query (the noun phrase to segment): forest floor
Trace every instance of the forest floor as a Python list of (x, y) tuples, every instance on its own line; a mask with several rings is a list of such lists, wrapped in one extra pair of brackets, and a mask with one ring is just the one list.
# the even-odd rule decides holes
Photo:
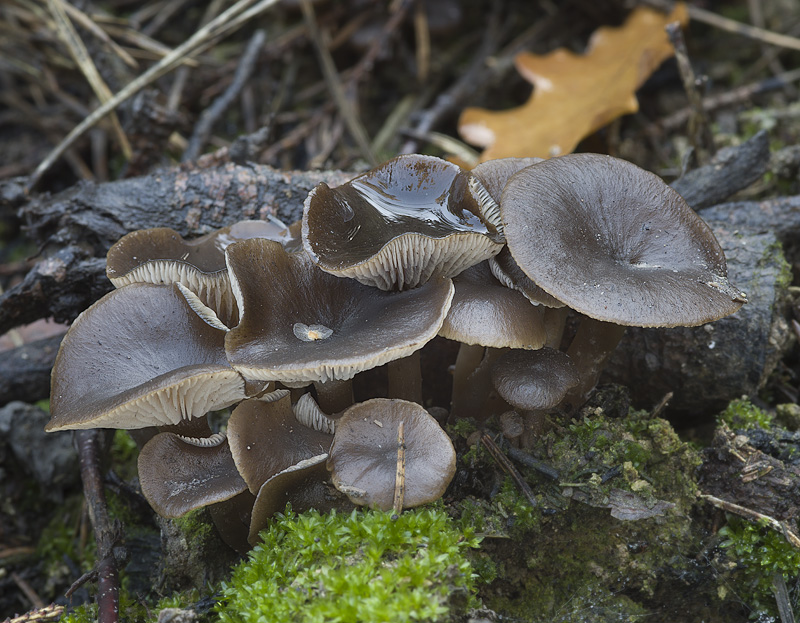
[[(283, 171), (362, 172), (401, 153), (425, 153), (451, 159), (468, 169), (486, 158), (596, 152), (628, 160), (672, 183), (725, 148), (737, 148), (764, 131), (770, 145), (764, 174), (715, 202), (741, 206), (789, 206), (778, 227), (768, 220), (718, 236), (723, 244), (762, 244), (770, 272), (768, 318), (750, 344), (746, 380), (716, 384), (717, 367), (693, 351), (702, 336), (705, 351), (716, 349), (709, 329), (675, 338), (687, 360), (672, 362), (675, 376), (638, 381), (651, 339), (644, 337), (611, 362), (616, 368), (578, 414), (553, 413), (526, 452), (559, 474), (514, 461), (513, 475), (533, 487), (530, 499), (485, 444), (475, 444), (484, 428), (499, 439), (505, 430), (500, 419), (448, 425), (458, 456), (457, 473), (440, 505), (457, 525), (470, 525), (483, 540), (470, 554), (479, 602), (452, 605), (452, 620), (545, 621), (794, 621), (800, 614), (800, 361), (796, 350), (800, 208), (800, 4), (787, 0), (656, 3), (683, 23), (683, 44), (697, 79), (691, 88), (666, 43), (659, 43), (665, 24), (634, 24), (631, 15), (652, 5), (619, 0), (513, 1), (422, 0), (248, 3), (259, 11), (220, 25), (217, 19), (231, 4), (214, 0), (112, 0), (79, 2), (12, 0), (0, 6), (0, 326), (0, 361), (6, 381), (0, 380), (0, 621), (57, 621), (62, 609), (95, 601), (97, 553), (71, 432), (46, 436), (50, 368), (61, 337), (79, 312), (112, 288), (107, 280), (45, 302), (36, 284), (22, 297), (23, 285), (44, 275), (42, 262), (67, 248), (85, 253), (71, 268), (103, 264), (109, 232), (82, 240), (77, 209), (44, 222), (39, 211), (51, 196), (69, 206), (71, 194), (118, 180), (153, 180), (250, 163)], [(123, 579), (123, 621), (169, 620), (157, 612), (169, 604), (205, 620), (238, 555), (205, 529), (212, 524), (205, 510), (185, 522), (157, 518), (138, 491), (135, 444), (121, 432), (102, 438), (102, 468)], [(114, 106), (115, 114), (87, 128), (54, 159), (51, 151), (92, 112), (188, 41), (197, 44)], [(431, 368), (430, 405), (447, 409), (456, 347), (439, 338), (422, 359)], [(590, 61), (566, 66), (549, 53), (560, 48), (581, 55), (589, 46), (599, 50)], [(169, 215), (156, 212), (146, 227), (167, 226)], [(679, 376), (702, 367), (698, 387)], [(671, 405), (664, 394), (688, 387)], [(548, 89), (569, 99), (544, 97)]]

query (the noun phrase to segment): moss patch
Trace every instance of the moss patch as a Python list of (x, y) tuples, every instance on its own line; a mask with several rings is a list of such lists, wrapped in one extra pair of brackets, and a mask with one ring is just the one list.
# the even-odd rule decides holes
[(473, 600), (475, 577), (464, 553), (466, 549), (477, 546), (477, 539), (469, 534), (462, 534), (443, 511), (434, 509), (403, 513), (394, 520), (390, 513), (355, 511), (348, 515), (333, 513), (325, 515), (312, 511), (299, 516), (289, 512), (277, 519), (262, 535), (263, 542), (254, 548), (245, 562), (236, 568), (230, 582), (223, 584), (223, 599), (218, 607), (221, 620), (230, 623), (265, 621), (335, 621), (362, 622), (444, 621), (453, 608), (465, 609)]

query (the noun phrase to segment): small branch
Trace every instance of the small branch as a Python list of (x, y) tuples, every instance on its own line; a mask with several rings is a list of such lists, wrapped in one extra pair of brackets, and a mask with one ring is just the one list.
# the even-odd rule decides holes
[(79, 456), (81, 476), (91, 522), (94, 528), (98, 561), (97, 565), (98, 589), (97, 597), (99, 612), (98, 623), (119, 623), (119, 593), (120, 587), (116, 560), (113, 552), (118, 536), (111, 523), (105, 499), (104, 486), (100, 468), (100, 432), (96, 430), (80, 430), (75, 432), (75, 440)]
[(58, 621), (65, 609), (64, 606), (51, 604), (44, 607), (35, 609), (22, 615), (11, 618), (6, 618), (2, 623), (45, 623)]
[(665, 26), (668, 36), (675, 50), (675, 54), (679, 69), (692, 112), (689, 119), (689, 138), (694, 148), (699, 164), (706, 164), (710, 155), (713, 151), (713, 139), (703, 105), (701, 95), (698, 89), (699, 82), (692, 68), (679, 22), (673, 22)]
[(394, 495), (393, 502), (393, 515), (398, 516), (402, 513), (404, 501), (405, 487), (405, 456), (406, 448), (404, 434), (404, 421), (401, 421), (398, 426), (397, 445), (397, 451), (396, 474)]
[(781, 522), (769, 516), (765, 515), (753, 510), (711, 495), (701, 493), (700, 497), (709, 502), (716, 507), (728, 512), (738, 515), (754, 522), (766, 522), (767, 526), (781, 533), (791, 545), (800, 549), (800, 537), (791, 530), (787, 522)]
[(214, 125), (236, 99), (252, 74), (260, 52), (266, 40), (266, 33), (262, 30), (257, 30), (248, 43), (244, 52), (241, 57), (232, 81), (228, 87), (202, 114), (182, 156), (182, 162), (195, 160), (208, 140)]
[(794, 50), (800, 50), (800, 39), (746, 24), (724, 17), (693, 5), (688, 5), (687, 9), (691, 20), (708, 24), (722, 30), (764, 42), (768, 44)]
[(511, 478), (533, 508), (539, 505), (529, 485), (518, 471), (501, 450), (488, 433), (484, 432), (479, 439), (484, 445), (491, 455), (500, 466)]

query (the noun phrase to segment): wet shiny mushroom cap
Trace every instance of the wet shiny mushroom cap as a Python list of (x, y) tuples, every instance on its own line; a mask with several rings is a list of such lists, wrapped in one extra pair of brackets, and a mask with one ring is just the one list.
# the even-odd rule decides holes
[(231, 365), (247, 378), (290, 382), (348, 380), (360, 372), (408, 355), (420, 349), (438, 333), (451, 302), (453, 293), (451, 279), (436, 278), (417, 288), (402, 292), (387, 292), (363, 285), (354, 280), (337, 278), (320, 270), (303, 254), (287, 254), (279, 244), (264, 239), (253, 239), (232, 244), (227, 251), (228, 263), (234, 290), (242, 316), (240, 324), (226, 335), (226, 349)]
[(129, 429), (175, 424), (230, 405), (246, 398), (244, 379), (227, 364), (224, 348), (225, 332), (211, 327), (196, 315), (175, 285), (133, 284), (107, 294), (78, 317), (63, 340), (53, 368), (51, 388), (51, 419), (47, 426), (48, 431), (89, 428), (116, 428)]
[(725, 257), (712, 232), (677, 193), (656, 176), (626, 161), (596, 154), (572, 154), (534, 164), (511, 177), (502, 194), (500, 204), (508, 247), (516, 263), (534, 283), (568, 306), (594, 319), (630, 326), (695, 326), (731, 314), (743, 304), (746, 296), (728, 282)]
[(328, 463), (334, 485), (355, 503), (385, 510), (392, 508), (397, 467), (398, 427), (403, 421), (405, 446), (405, 480), (404, 509), (431, 502), (441, 497), (455, 474), (456, 460), (452, 442), (432, 416), (418, 404), (408, 401), (377, 398), (355, 405), (347, 410), (338, 421)]
[(306, 198), (302, 229), (303, 245), (318, 267), (332, 274), (355, 278), (363, 283), (387, 290), (413, 288), (435, 275), (450, 277), (498, 252), (502, 246), (502, 236), (482, 216), (481, 207), (468, 182), (468, 176), (455, 165), (431, 156), (408, 155), (400, 156), (341, 186), (332, 189), (322, 182)]
[(166, 432), (157, 435), (145, 444), (138, 457), (138, 470), (142, 493), (156, 512), (163, 517), (175, 518), (202, 507), (229, 499), (247, 490), (247, 486), (237, 470), (224, 435), (216, 434), (206, 438), (189, 438)]

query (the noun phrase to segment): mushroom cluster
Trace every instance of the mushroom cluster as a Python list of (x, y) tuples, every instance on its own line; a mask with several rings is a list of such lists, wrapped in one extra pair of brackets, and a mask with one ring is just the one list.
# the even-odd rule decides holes
[[(280, 222), (245, 221), (189, 242), (165, 228), (132, 232), (109, 251), (107, 273), (117, 288), (87, 310), (71, 325), (53, 368), (50, 430), (103, 427), (130, 429), (140, 445), (139, 470), (142, 491), (157, 513), (173, 518), (206, 505), (236, 548), (245, 549), (272, 515), (290, 502), (295, 510), (361, 504), (386, 509), (420, 505), (441, 497), (455, 473), (455, 454), (450, 439), (423, 405), (449, 408), (449, 418), (504, 416), (501, 421), (523, 421), (519, 434), (530, 433), (548, 410), (579, 405), (596, 383), (603, 364), (627, 326), (695, 326), (735, 312), (746, 297), (728, 282), (724, 255), (708, 226), (660, 178), (622, 160), (593, 154), (576, 154), (547, 160), (509, 159), (483, 163), (470, 173), (433, 156), (400, 156), (336, 189), (320, 183), (306, 198), (302, 222), (287, 228)], [(420, 352), (437, 336), (459, 342), (450, 404), (433, 404), (431, 383), (422, 378)], [(386, 396), (365, 400), (353, 379), (381, 366), (385, 367)], [(211, 433), (206, 414), (234, 406), (223, 432)], [(569, 312), (583, 318), (571, 341), (564, 336)]]

